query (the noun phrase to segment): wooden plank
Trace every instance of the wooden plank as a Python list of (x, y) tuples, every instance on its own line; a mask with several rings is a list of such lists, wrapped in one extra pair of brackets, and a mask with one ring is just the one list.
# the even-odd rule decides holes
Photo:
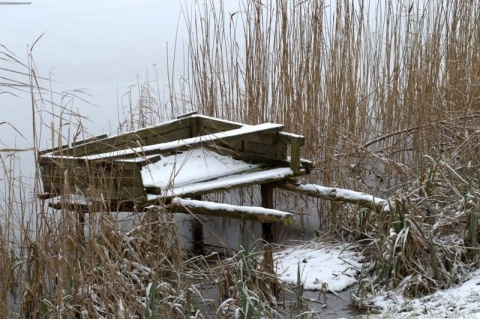
[[(231, 130), (238, 129), (242, 127), (247, 127), (251, 125), (221, 120), (211, 118), (197, 117), (198, 121), (198, 132), (203, 135), (216, 133)], [(259, 134), (252, 135), (245, 138), (245, 140), (267, 144), (277, 144), (277, 132), (270, 133), (268, 132), (259, 132)]]
[(229, 156), (235, 159), (244, 161), (245, 162), (260, 163), (264, 163), (267, 165), (271, 166), (290, 167), (290, 161), (285, 159), (280, 160), (279, 157), (270, 157), (265, 154), (256, 153), (248, 151), (248, 152), (241, 149), (235, 149), (222, 146), (216, 144), (215, 146), (210, 145), (205, 148), (210, 149), (222, 155)]
[(289, 133), (287, 132), (279, 132), (278, 135), (278, 142), (281, 143), (288, 144), (292, 144), (293, 139), (294, 140), (298, 140), (300, 146), (304, 146), (305, 144), (305, 137), (301, 135)]
[[(313, 165), (308, 165), (308, 163), (304, 161), (302, 163), (301, 154), (301, 147), (305, 145), (305, 137), (301, 135), (284, 132), (278, 132), (278, 139), (279, 143), (283, 143), (289, 145), (291, 145), (290, 150), (290, 166), (295, 173), (298, 173), (303, 166), (308, 174), (311, 170)], [(305, 166), (302, 165), (304, 162)]]
[[(202, 182), (163, 190), (162, 197), (168, 198), (179, 197), (191, 197), (216, 192), (226, 191), (232, 189), (277, 181), (289, 178), (295, 175), (289, 167), (279, 167), (266, 170), (262, 170), (250, 172), (238, 175), (233, 175), (219, 179)], [(151, 198), (149, 201), (154, 202), (159, 198)]]
[(109, 135), (103, 134), (95, 136), (94, 137), (83, 140), (78, 141), (70, 143), (72, 147), (78, 146), (80, 145), (89, 143), (98, 141), (109, 137), (107, 136)]
[[(251, 153), (255, 153), (261, 155), (263, 154), (265, 158), (280, 160), (285, 160), (287, 156), (287, 149), (286, 145), (292, 144), (292, 141), (297, 142), (302, 146), (305, 144), (305, 137), (300, 135), (288, 133), (283, 131), (281, 132), (276, 132), (273, 134), (259, 134), (252, 136), (246, 137), (241, 144), (219, 144), (220, 147), (229, 148)], [(212, 118), (202, 118), (199, 125), (201, 133), (210, 134), (217, 132), (239, 128), (246, 125), (245, 124), (220, 120)]]
[[(273, 209), (274, 207), (274, 188), (273, 188), (267, 184), (262, 184), (261, 189), (262, 207), (268, 209)], [(273, 226), (271, 222), (264, 222), (262, 225), (262, 237), (265, 241), (270, 242), (273, 240)]]
[(290, 166), (292, 170), (295, 174), (299, 173), (299, 172), (301, 168), (300, 162), (301, 156), (300, 150), (301, 144), (301, 139), (292, 139), (291, 142), (291, 160)]
[(292, 225), (295, 221), (294, 216), (290, 213), (272, 209), (257, 207), (250, 207), (208, 202), (196, 200), (189, 200), (178, 198), (174, 198), (170, 205), (172, 212), (177, 212), (191, 214), (191, 213), (205, 215), (229, 218), (234, 218), (244, 220), (253, 220), (268, 223), (278, 223), (284, 225)]
[(86, 161), (74, 158), (46, 158), (40, 159), (40, 165), (42, 173), (42, 182), (44, 186), (44, 192), (54, 194), (64, 194), (67, 192), (78, 194), (90, 195), (93, 193), (102, 193), (108, 195), (108, 200), (146, 200), (146, 191), (144, 190), (141, 172), (141, 163), (132, 161), (128, 162), (107, 160), (91, 161)]
[[(243, 146), (243, 152), (251, 154), (256, 154), (272, 160), (285, 161), (287, 158), (287, 148), (286, 144), (280, 143), (274, 143), (273, 140), (268, 139), (260, 141), (262, 142), (245, 140)], [(260, 140), (261, 136), (257, 136), (257, 140)]]
[(123, 158), (134, 157), (139, 155), (146, 156), (154, 154), (160, 154), (180, 150), (198, 147), (202, 147), (204, 145), (214, 144), (218, 142), (234, 140), (243, 138), (264, 132), (266, 133), (280, 131), (283, 127), (283, 125), (277, 124), (266, 123), (253, 126), (243, 127), (238, 129), (190, 138), (171, 142), (152, 145), (124, 150), (102, 153), (103, 154), (90, 155), (78, 157), (87, 160), (93, 160), (111, 158)]
[(154, 163), (162, 159), (161, 155), (148, 155), (150, 156), (140, 157), (131, 158), (123, 159), (116, 159), (115, 161), (119, 163), (136, 163), (141, 166), (145, 166), (149, 164)]
[(198, 126), (198, 133), (204, 135), (209, 134), (236, 129), (243, 127), (245, 124), (228, 121), (218, 119), (210, 117), (200, 116), (194, 116), (197, 120)]
[[(192, 119), (190, 118), (184, 118), (184, 119), (168, 121), (155, 126), (152, 126), (138, 130), (88, 142), (79, 144), (73, 147), (64, 149), (64, 155), (75, 156), (83, 156), (89, 154), (95, 154), (118, 150), (126, 148), (130, 148), (139, 147), (138, 142), (141, 145), (147, 145), (155, 143), (162, 143), (191, 137), (191, 130), (190, 126)], [(57, 155), (58, 151), (53, 153)]]
[(57, 147), (39, 151), (39, 155), (44, 155), (50, 153), (72, 156), (82, 156), (88, 154), (102, 152), (106, 152), (107, 149), (118, 149), (132, 141), (141, 140), (146, 137), (149, 140), (156, 136), (158, 140), (153, 143), (160, 143), (191, 137), (190, 125), (193, 117), (180, 118), (182, 119), (168, 121), (157, 125), (109, 137), (105, 135), (101, 135), (84, 140), (77, 141), (72, 145), (64, 145)]
[(319, 185), (306, 183), (300, 183), (294, 180), (288, 180), (288, 181), (272, 183), (271, 186), (295, 192), (299, 194), (324, 199), (334, 201), (341, 201), (356, 204), (380, 212), (388, 212), (390, 209), (390, 205), (388, 200), (381, 199), (365, 193), (357, 192), (351, 190), (332, 187), (327, 187)]
[(70, 146), (69, 144), (65, 144), (60, 146), (46, 149), (38, 151), (38, 155), (41, 156), (45, 154), (51, 153), (54, 152), (59, 154), (63, 153), (63, 150), (66, 150), (70, 148)]

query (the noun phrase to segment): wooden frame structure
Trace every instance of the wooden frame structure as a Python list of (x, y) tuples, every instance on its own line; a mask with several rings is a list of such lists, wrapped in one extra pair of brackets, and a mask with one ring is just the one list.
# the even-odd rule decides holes
[[(299, 182), (296, 178), (311, 173), (313, 162), (301, 158), (301, 148), (306, 143), (303, 136), (283, 131), (283, 125), (268, 123), (250, 125), (203, 116), (192, 112), (167, 122), (135, 131), (110, 137), (104, 135), (39, 152), (39, 163), (44, 192), (38, 196), (45, 200), (49, 199), (49, 206), (78, 212), (79, 223), (83, 225), (86, 213), (100, 211), (141, 211), (152, 206), (168, 207), (172, 212), (200, 214), (257, 221), (261, 222), (265, 240), (272, 240), (272, 223), (287, 225), (294, 223), (295, 219), (293, 213), (274, 210), (273, 189), (278, 188), (295, 192), (302, 195), (335, 201), (341, 201), (359, 205), (375, 211), (388, 213), (395, 206), (389, 201), (367, 194), (339, 188)], [(253, 185), (261, 185), (262, 207), (247, 207), (201, 201), (201, 195), (218, 192)], [(226, 159), (231, 165), (216, 166), (210, 173), (207, 166), (189, 171), (183, 179), (179, 176), (188, 160), (187, 155), (199, 150), (211, 157), (202, 159), (207, 163), (211, 160)], [(196, 224), (193, 238), (199, 242), (202, 237), (202, 225)], [(170, 175), (161, 175), (169, 164), (173, 169)], [(83, 233), (83, 228), (79, 228), (79, 238)]]
[[(237, 218), (258, 220), (267, 223), (277, 222), (286, 225), (295, 222), (292, 213), (278, 211), (273, 209), (273, 193), (269, 183), (283, 181), (310, 173), (313, 163), (301, 158), (301, 148), (305, 142), (304, 136), (283, 132), (283, 125), (268, 123), (250, 125), (203, 116), (193, 112), (178, 117), (177, 119), (135, 131), (110, 137), (105, 135), (39, 152), (39, 164), (44, 190), (43, 199), (53, 198), (57, 199), (50, 202), (51, 207), (61, 208), (70, 205), (87, 212), (94, 210), (93, 206), (100, 204), (114, 210), (141, 210), (148, 206), (168, 203), (173, 210), (180, 212), (191, 211), (195, 213)], [(145, 167), (162, 159), (196, 148), (202, 148), (244, 163), (253, 164), (243, 169), (231, 173), (227, 171), (221, 176), (212, 176), (178, 186), (173, 182), (166, 187), (145, 183)], [(238, 206), (205, 205), (205, 202), (178, 200), (189, 198), (198, 198), (202, 195), (256, 184), (262, 185), (262, 205), (264, 209), (253, 210), (249, 208)]]

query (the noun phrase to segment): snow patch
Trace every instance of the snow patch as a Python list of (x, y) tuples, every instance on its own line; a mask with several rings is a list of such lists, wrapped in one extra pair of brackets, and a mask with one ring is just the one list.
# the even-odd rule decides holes
[(294, 247), (286, 249), (274, 255), (274, 260), (276, 260), (276, 272), (280, 279), (286, 283), (291, 284), (298, 284), (298, 271), (300, 271), (300, 277), (305, 290), (322, 290), (322, 284), (327, 284), (329, 291), (337, 292), (342, 291), (357, 282), (356, 276), (359, 272), (364, 257), (359, 253), (349, 248), (343, 244), (337, 244), (333, 245), (322, 243), (310, 243), (308, 244)]

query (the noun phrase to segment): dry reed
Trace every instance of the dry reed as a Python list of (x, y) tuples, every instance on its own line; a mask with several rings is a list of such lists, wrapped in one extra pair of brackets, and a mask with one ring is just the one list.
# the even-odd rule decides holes
[(392, 214), (385, 216), (337, 203), (321, 204), (323, 226), (335, 233), (365, 242), (374, 252), (371, 267), (365, 270), (375, 274), (374, 284), (389, 287), (403, 286), (405, 295), (417, 296), (459, 281), (470, 266), (478, 262), (478, 217), (476, 199), (478, 188), (478, 143), (479, 111), (478, 86), (480, 73), (478, 19), (479, 1), (429, 1), (406, 4), (396, 1), (377, 2), (351, 1), (247, 1), (240, 3), (238, 11), (226, 13), (221, 4), (210, 0), (187, 18), (189, 30), (190, 92), (191, 103), (204, 114), (250, 123), (270, 121), (284, 123), (286, 129), (306, 136), (305, 157), (315, 160), (317, 168), (310, 178), (316, 183), (349, 188), (392, 199)]

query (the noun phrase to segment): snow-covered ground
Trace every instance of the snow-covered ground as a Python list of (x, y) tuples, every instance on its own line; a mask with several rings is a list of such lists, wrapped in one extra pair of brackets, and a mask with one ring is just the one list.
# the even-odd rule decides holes
[[(322, 284), (326, 283), (329, 291), (338, 292), (346, 289), (357, 283), (358, 275), (362, 265), (363, 256), (356, 251), (355, 247), (350, 248), (343, 244), (337, 244), (317, 242), (312, 242), (283, 250), (274, 256), (277, 263), (277, 273), (280, 279), (287, 283), (297, 285), (299, 275), (305, 289), (318, 291), (322, 290)], [(441, 290), (421, 298), (410, 299), (403, 297), (400, 291), (392, 291), (380, 292), (372, 299), (373, 303), (369, 307), (379, 314), (364, 315), (368, 318), (480, 318), (480, 268), (467, 277), (463, 284), (445, 290)]]
[(394, 291), (386, 292), (373, 299), (374, 304), (378, 307), (382, 314), (369, 317), (374, 318), (411, 318), (415, 317), (420, 318), (480, 318), (480, 269), (475, 270), (463, 284), (444, 290), (440, 290), (430, 295), (425, 296), (421, 298), (409, 299), (405, 298), (399, 293)]
[(363, 256), (354, 250), (350, 249), (345, 245), (341, 244), (334, 244), (315, 242), (302, 245), (291, 247), (275, 254), (274, 257), (276, 261), (276, 272), (280, 279), (286, 283), (297, 285), (299, 277), (305, 289), (308, 290), (320, 291), (324, 287), (330, 291), (337, 292), (342, 291), (356, 283), (357, 281), (356, 277), (361, 267)]

